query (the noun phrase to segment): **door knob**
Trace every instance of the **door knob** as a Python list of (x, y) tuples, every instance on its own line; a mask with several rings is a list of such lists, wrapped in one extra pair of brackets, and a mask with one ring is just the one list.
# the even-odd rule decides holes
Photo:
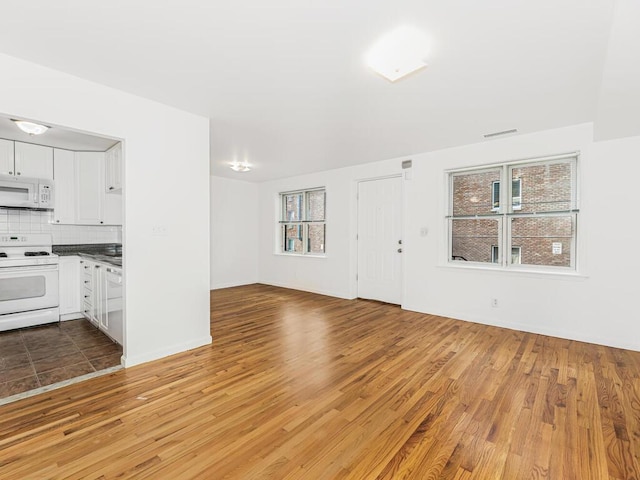
[(402, 253), (402, 248), (398, 248), (397, 251), (398, 253)]

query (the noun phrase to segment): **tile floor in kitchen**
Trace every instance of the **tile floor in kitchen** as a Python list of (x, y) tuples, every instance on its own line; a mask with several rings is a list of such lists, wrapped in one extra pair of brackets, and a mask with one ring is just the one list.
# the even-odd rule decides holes
[(0, 399), (97, 371), (119, 365), (122, 354), (122, 348), (84, 319), (80, 319), (0, 333)]

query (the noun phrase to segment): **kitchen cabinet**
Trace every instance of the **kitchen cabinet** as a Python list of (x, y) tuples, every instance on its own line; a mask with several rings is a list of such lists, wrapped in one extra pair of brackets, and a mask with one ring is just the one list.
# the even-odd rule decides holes
[(61, 256), (59, 259), (59, 312), (62, 321), (74, 318), (79, 318), (82, 307), (80, 286), (80, 257), (76, 256)]
[(122, 186), (122, 147), (121, 143), (118, 143), (105, 152), (105, 189), (106, 193), (110, 193), (121, 192)]
[(53, 180), (53, 148), (44, 146), (19, 142), (15, 142), (15, 174), (27, 177), (40, 178)]
[(77, 199), (76, 206), (76, 224), (87, 225), (97, 225), (104, 224), (103, 215), (103, 202), (104, 198), (103, 181), (103, 170), (104, 154), (100, 152), (76, 152), (76, 161), (75, 165), (76, 175)]
[(48, 179), (53, 180), (53, 148), (37, 145), (0, 139), (0, 174), (18, 176)]
[(55, 184), (54, 201), (54, 223), (59, 224), (75, 224), (76, 214), (76, 190), (75, 167), (75, 153), (68, 150), (54, 149), (54, 180)]
[(73, 152), (55, 148), (54, 155), (55, 204), (54, 223), (59, 224), (94, 225), (122, 225), (122, 199), (121, 190), (116, 193), (105, 193), (105, 154), (101, 152)]
[(14, 142), (8, 140), (0, 139), (0, 175), (13, 175), (14, 171)]
[(122, 195), (118, 193), (105, 193), (105, 154), (101, 152), (76, 152), (75, 166), (76, 174), (76, 224), (87, 225), (122, 225)]
[(79, 262), (80, 267), (79, 274), (81, 281), (80, 288), (80, 292), (82, 304), (82, 312), (84, 316), (96, 326), (98, 326), (98, 320), (96, 304), (97, 278), (97, 263), (82, 258)]
[(82, 280), (81, 292), (83, 303), (83, 315), (93, 324), (119, 344), (123, 343), (123, 328), (122, 277), (122, 269), (99, 262), (96, 262), (82, 258), (80, 262), (80, 273)]

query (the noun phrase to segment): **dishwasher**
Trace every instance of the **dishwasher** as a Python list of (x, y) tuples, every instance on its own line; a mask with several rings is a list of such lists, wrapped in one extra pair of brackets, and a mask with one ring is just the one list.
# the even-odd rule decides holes
[(112, 267), (108, 267), (105, 272), (106, 294), (106, 310), (108, 330), (113, 339), (121, 345), (123, 344), (123, 296), (122, 273), (122, 269)]

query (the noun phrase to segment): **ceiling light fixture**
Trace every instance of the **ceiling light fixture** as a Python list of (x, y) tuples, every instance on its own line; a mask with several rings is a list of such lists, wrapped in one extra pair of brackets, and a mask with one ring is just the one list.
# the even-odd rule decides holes
[(383, 36), (371, 49), (366, 56), (366, 60), (369, 67), (392, 82), (396, 81), (426, 66), (425, 59), (430, 51), (430, 43), (426, 35), (416, 28), (404, 26), (396, 29)]
[(45, 133), (50, 127), (43, 125), (31, 122), (11, 119), (16, 125), (19, 129), (26, 133), (30, 135), (39, 135)]
[(230, 163), (230, 168), (235, 171), (238, 172), (247, 172), (251, 170), (251, 168), (247, 161), (246, 160), (242, 162), (236, 161), (234, 161)]

